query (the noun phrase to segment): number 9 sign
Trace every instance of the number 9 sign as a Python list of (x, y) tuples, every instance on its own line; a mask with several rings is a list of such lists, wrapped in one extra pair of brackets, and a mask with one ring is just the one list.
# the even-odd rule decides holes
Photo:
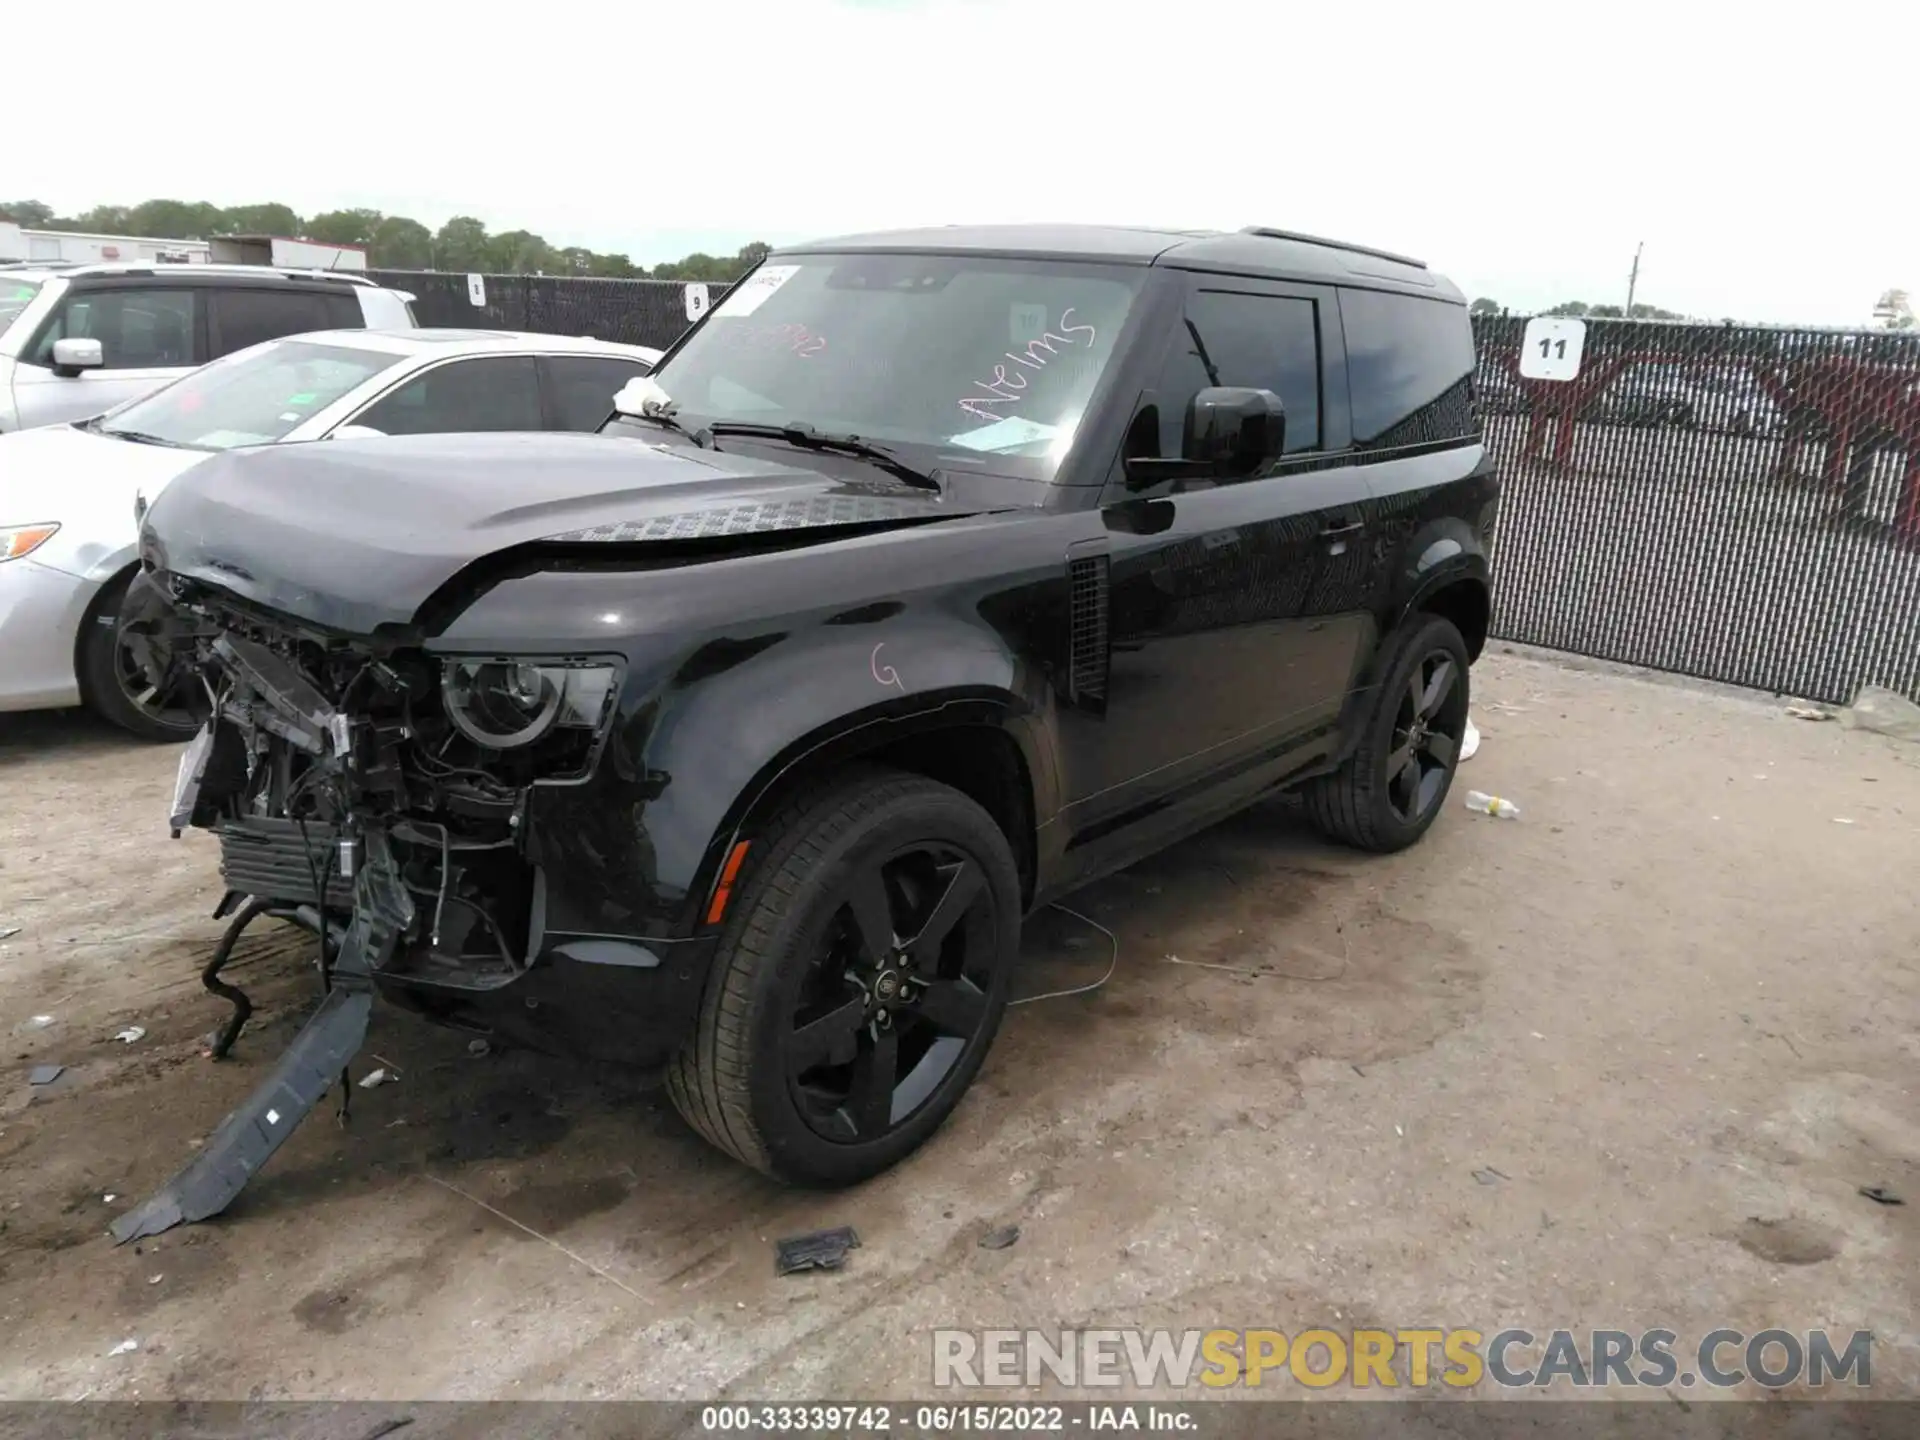
[(1586, 328), (1583, 320), (1560, 317), (1535, 317), (1527, 322), (1519, 360), (1519, 374), (1524, 378), (1555, 381), (1572, 380), (1579, 372)]
[(684, 300), (686, 317), (689, 323), (697, 321), (709, 309), (709, 290), (705, 283), (696, 282), (685, 285)]

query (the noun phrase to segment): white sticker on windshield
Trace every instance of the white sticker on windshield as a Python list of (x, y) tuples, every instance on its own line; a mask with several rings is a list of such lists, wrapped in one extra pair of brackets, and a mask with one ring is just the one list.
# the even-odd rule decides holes
[(735, 288), (713, 312), (716, 318), (740, 318), (750, 315), (799, 271), (799, 265), (763, 265)]
[(994, 423), (950, 437), (950, 443), (974, 450), (996, 452), (1006, 451), (1058, 436), (1060, 428), (1019, 417), (1008, 417)]
[(1038, 340), (1047, 332), (1047, 307), (1043, 304), (1028, 304), (1016, 302), (1010, 306), (1010, 337), (1013, 344), (1019, 346)]

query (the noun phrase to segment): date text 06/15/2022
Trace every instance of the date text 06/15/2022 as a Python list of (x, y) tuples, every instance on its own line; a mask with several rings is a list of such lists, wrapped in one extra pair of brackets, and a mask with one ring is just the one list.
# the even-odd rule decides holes
[(806, 1405), (719, 1405), (703, 1407), (700, 1419), (702, 1432), (716, 1434), (815, 1434), (897, 1433), (907, 1435), (982, 1434), (1024, 1435), (1049, 1433), (1138, 1431), (1164, 1433), (1191, 1433), (1199, 1428), (1199, 1418), (1191, 1407), (1160, 1404), (939, 1404), (910, 1406), (822, 1403)]

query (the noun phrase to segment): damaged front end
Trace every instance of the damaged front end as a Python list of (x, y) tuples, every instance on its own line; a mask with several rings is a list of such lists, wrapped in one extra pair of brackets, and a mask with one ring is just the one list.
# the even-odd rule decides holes
[[(148, 572), (136, 580), (135, 621), (164, 663), (191, 669), (204, 695), (205, 725), (182, 755), (169, 821), (176, 836), (191, 826), (217, 834), (228, 892), (218, 912), (267, 913), (298, 920), (319, 934), (325, 998), (265, 1083), (225, 1120), (194, 1160), (156, 1196), (117, 1219), (112, 1234), (121, 1243), (221, 1212), (332, 1085), (364, 1041), (376, 990), (435, 1018), (489, 1034), (479, 1015), (535, 1011), (554, 982), (527, 984), (528, 972), (544, 960), (546, 884), (529, 818), (541, 790), (581, 785), (592, 775), (612, 725), (624, 672), (619, 656), (437, 656), (418, 644), (334, 635), (257, 609), (201, 582)], [(233, 934), (207, 972), (208, 986), (243, 1006), (215, 1051), (222, 1053), (245, 1018), (245, 998), (214, 980)]]

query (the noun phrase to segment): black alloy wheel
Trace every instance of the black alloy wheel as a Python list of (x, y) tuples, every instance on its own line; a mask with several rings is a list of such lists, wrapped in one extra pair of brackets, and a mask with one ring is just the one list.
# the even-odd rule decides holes
[(1403, 849), (1418, 840), (1439, 814), (1456, 770), (1469, 711), (1470, 678), (1467, 648), (1455, 625), (1442, 617), (1415, 613), (1386, 644), (1380, 682), (1352, 753), (1337, 770), (1308, 782), (1302, 793), (1309, 816), (1327, 837), (1365, 850), (1386, 852)]
[(1414, 826), (1430, 815), (1445, 793), (1458, 756), (1466, 718), (1464, 668), (1445, 647), (1436, 647), (1417, 661), (1402, 692), (1393, 727), (1393, 746), (1386, 763), (1388, 800), (1396, 815), (1405, 823)]
[(1018, 945), (1022, 893), (1011, 847), (993, 818), (969, 797), (923, 777), (875, 767), (844, 772), (793, 801), (750, 836), (746, 866), (733, 891), (696, 1029), (668, 1072), (668, 1091), (684, 1118), (708, 1140), (753, 1167), (792, 1183), (835, 1186), (864, 1180), (902, 1159), (935, 1131), (966, 1092), (996, 1034)]
[(815, 1133), (835, 1142), (878, 1140), (909, 1118), (933, 1095), (986, 1024), (996, 961), (993, 904), (982, 866), (954, 847), (927, 843), (861, 866), (835, 887), (833, 919), (812, 956), (785, 1042), (787, 1069), (800, 1113)]
[(191, 738), (201, 723), (191, 707), (193, 679), (177, 666), (165, 666), (162, 680), (157, 685), (147, 672), (151, 646), (143, 637), (128, 632), (122, 612), (129, 576), (106, 585), (84, 619), (76, 660), (82, 694), (89, 708), (118, 727), (146, 741), (181, 743)]

